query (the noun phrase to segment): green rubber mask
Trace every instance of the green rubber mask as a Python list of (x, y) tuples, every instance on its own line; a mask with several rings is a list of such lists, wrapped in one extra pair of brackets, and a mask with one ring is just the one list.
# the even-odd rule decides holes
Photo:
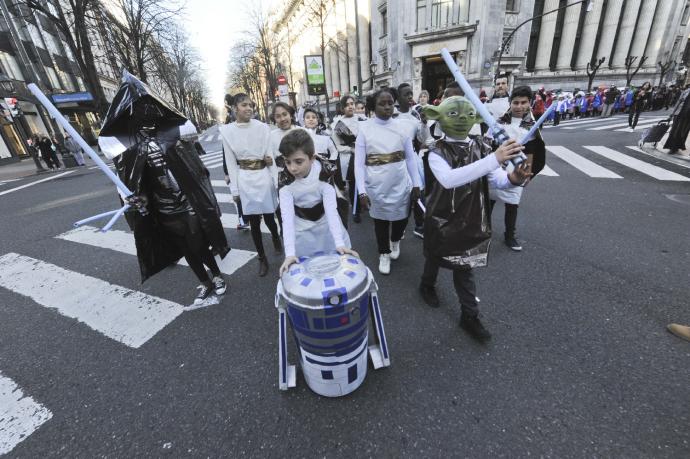
[(423, 112), (428, 119), (436, 120), (440, 125), (444, 133), (449, 136), (456, 139), (465, 139), (473, 125), (482, 121), (476, 110), (469, 100), (461, 96), (454, 96), (446, 99), (438, 106), (428, 105), (423, 108)]

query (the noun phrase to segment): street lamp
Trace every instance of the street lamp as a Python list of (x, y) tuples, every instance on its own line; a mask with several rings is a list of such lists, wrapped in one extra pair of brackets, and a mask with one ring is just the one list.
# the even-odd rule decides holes
[(582, 4), (587, 2), (586, 12), (590, 12), (593, 10), (594, 0), (581, 0), (576, 2), (567, 4), (558, 8), (530, 18), (521, 23), (516, 27), (512, 31), (503, 41), (500, 52), (499, 53), (494, 81), (495, 82), (500, 74), (500, 66), (502, 57), (507, 46), (518, 29), (524, 25), (538, 18), (540, 18), (549, 14), (563, 10), (569, 7)]

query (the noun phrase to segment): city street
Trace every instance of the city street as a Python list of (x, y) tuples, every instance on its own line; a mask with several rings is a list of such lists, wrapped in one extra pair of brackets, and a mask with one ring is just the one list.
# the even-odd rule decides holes
[[(422, 243), (408, 227), (401, 254), (388, 277), (380, 274), (371, 218), (349, 228), (353, 245), (376, 276), (391, 357), (391, 367), (369, 372), (362, 386), (346, 398), (328, 399), (311, 392), (298, 370), (297, 387), (285, 393), (278, 389), (278, 333), (274, 296), (281, 256), (270, 249), (270, 236), (264, 234), (272, 272), (260, 279), (250, 232), (237, 232), (236, 210), (223, 179), (218, 128), (213, 126), (201, 137), (232, 250), (221, 267), (230, 287), (220, 304), (184, 313), (182, 308), (196, 296), (196, 278), (186, 265), (171, 267), (141, 285), (133, 237), (123, 218), (108, 233), (95, 232), (95, 226), (73, 229), (74, 221), (119, 207), (116, 191), (99, 170), (83, 168), (62, 176), (45, 174), (0, 183), (0, 390), (12, 396), (3, 406), (17, 408), (0, 416), (0, 454), (20, 458), (74, 457), (688, 457), (690, 453), (690, 344), (666, 332), (668, 322), (690, 324), (689, 281), (690, 162), (636, 146), (642, 131), (667, 116), (667, 112), (643, 112), (636, 133), (627, 132), (627, 116), (567, 121), (544, 129), (548, 167), (525, 189), (516, 230), (524, 250), (517, 254), (503, 244), (503, 206), (494, 209), (494, 233), (489, 266), (476, 271), (482, 318), (494, 339), (480, 346), (458, 327), (460, 311), (449, 272), (440, 272), (438, 289), (443, 307), (434, 310), (423, 303), (417, 291), (423, 263)], [(290, 362), (296, 364), (297, 356), (290, 336)]]

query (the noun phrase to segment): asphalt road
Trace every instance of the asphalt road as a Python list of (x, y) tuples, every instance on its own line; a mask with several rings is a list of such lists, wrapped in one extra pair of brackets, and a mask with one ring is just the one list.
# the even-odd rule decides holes
[[(610, 129), (587, 130), (606, 122), (548, 128), (543, 132), (549, 146), (562, 146), (621, 178), (594, 178), (552, 152), (546, 162), (556, 175), (537, 177), (525, 191), (518, 219), (518, 236), (525, 250), (515, 254), (502, 244), (502, 206), (494, 210), (494, 237), (489, 266), (476, 272), (482, 317), (494, 340), (484, 346), (473, 341), (458, 327), (459, 310), (449, 272), (441, 272), (438, 287), (443, 305), (438, 309), (427, 308), (416, 293), (423, 262), (422, 242), (412, 235), (411, 224), (390, 276), (378, 275), (373, 227), (369, 218), (349, 230), (354, 246), (376, 274), (392, 360), (390, 368), (369, 372), (362, 386), (350, 396), (332, 400), (313, 394), (298, 374), (298, 387), (287, 392), (278, 391), (277, 315), (273, 302), (280, 256), (268, 250), (272, 276), (257, 277), (258, 262), (252, 258), (227, 277), (231, 289), (219, 305), (176, 315), (136, 348), (86, 324), (82, 309), (72, 319), (54, 294), (36, 302), (35, 297), (55, 289), (96, 292), (99, 280), (181, 305), (192, 302), (196, 281), (188, 267), (174, 266), (141, 285), (135, 256), (107, 247), (118, 232), (102, 235), (96, 246), (55, 237), (70, 231), (75, 220), (118, 207), (115, 191), (98, 170), (84, 170), (0, 196), (0, 260), (13, 252), (61, 269), (55, 287), (32, 281), (30, 272), (16, 282), (26, 289), (0, 287), (0, 378), (13, 382), (35, 409), (26, 415), (29, 422), (44, 413), (22, 442), (14, 440), (7, 457), (401, 457), (688, 457), (690, 453), (690, 344), (668, 334), (667, 322), (690, 323), (688, 292), (690, 189), (690, 169), (626, 148), (635, 145), (639, 135)], [(581, 146), (602, 146), (679, 176), (661, 180)], [(226, 229), (232, 248), (254, 251), (249, 233)], [(0, 438), (9, 446), (8, 421), (0, 396)], [(213, 127), (202, 142), (211, 155), (220, 147)], [(39, 179), (35, 177), (0, 185), (0, 193)], [(211, 168), (213, 179), (222, 179), (222, 168)], [(0, 283), (10, 284), (6, 263)], [(222, 211), (234, 214), (234, 207), (225, 201)], [(114, 229), (129, 231), (123, 220)]]

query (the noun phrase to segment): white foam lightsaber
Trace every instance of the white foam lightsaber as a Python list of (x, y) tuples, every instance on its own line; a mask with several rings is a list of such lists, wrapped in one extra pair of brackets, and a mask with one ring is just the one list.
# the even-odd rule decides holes
[[(501, 144), (509, 139), (508, 135), (501, 125), (497, 122), (486, 107), (481, 101), (463, 75), (460, 69), (454, 61), (446, 47), (441, 50), (442, 56), (446, 64), (464, 93), (464, 97), (468, 99), (473, 105), (484, 121), (487, 125), (492, 136), (497, 142)], [(510, 161), (516, 166), (524, 162), (527, 158), (522, 152), (520, 155)]]
[(523, 137), (520, 142), (523, 145), (530, 141), (537, 131), (546, 120), (551, 113), (551, 112), (555, 111), (555, 105), (557, 104), (552, 104), (546, 111), (535, 123), (530, 129)]
[[(70, 135), (114, 184), (126, 198), (133, 194), (128, 188), (101, 159), (96, 152), (92, 149), (45, 95), (33, 82), (27, 85), (30, 91), (41, 103), (46, 108), (50, 114)], [(76, 222), (74, 226), (79, 226), (91, 221), (111, 215), (114, 216), (103, 229), (103, 232), (107, 231), (115, 222), (130, 206), (125, 204), (121, 209), (101, 214)]]

